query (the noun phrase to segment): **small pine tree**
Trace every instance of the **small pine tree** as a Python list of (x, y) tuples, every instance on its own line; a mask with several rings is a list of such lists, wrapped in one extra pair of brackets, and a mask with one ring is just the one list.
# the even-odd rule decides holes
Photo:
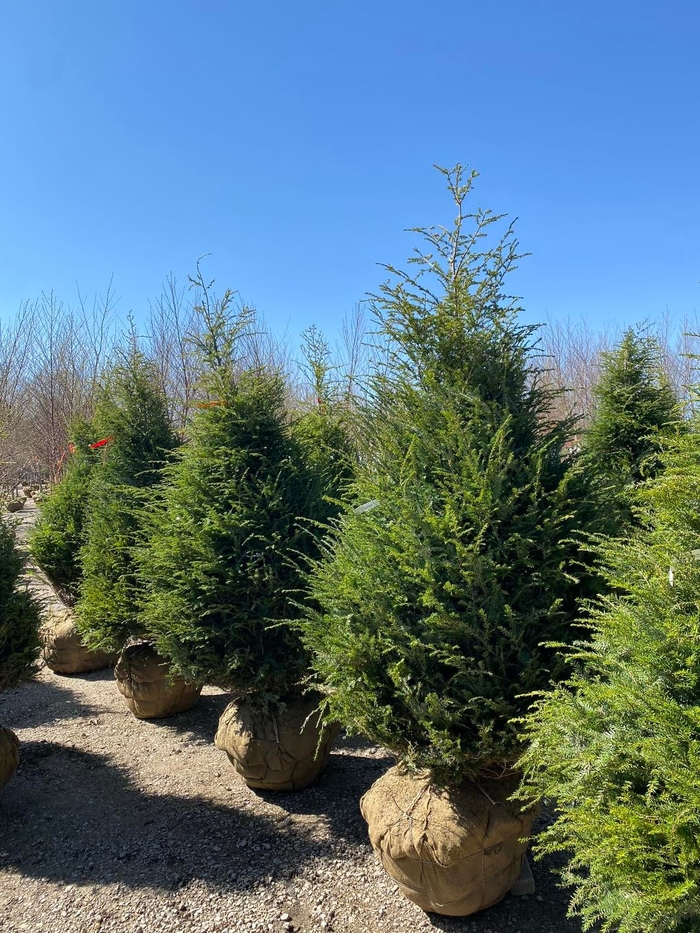
[(663, 368), (660, 347), (654, 338), (628, 329), (616, 350), (602, 354), (602, 371), (594, 392), (597, 404), (593, 419), (584, 437), (583, 454), (586, 466), (599, 476), (616, 506), (613, 513), (617, 526), (611, 530), (618, 532), (633, 521), (631, 497), (634, 485), (654, 475), (659, 467), (659, 450), (664, 437), (684, 428), (677, 397)]
[(38, 606), (28, 591), (19, 585), (24, 560), (16, 547), (14, 529), (4, 520), (0, 520), (0, 692), (13, 687), (34, 675), (38, 669), (40, 615)]
[(549, 682), (560, 671), (556, 653), (542, 642), (570, 639), (577, 584), (572, 576), (580, 548), (571, 538), (597, 514), (584, 473), (574, 468), (564, 451), (574, 423), (549, 423), (552, 396), (541, 387), (531, 361), (534, 328), (518, 324), (516, 304), (502, 293), (503, 278), (519, 258), (511, 227), (495, 247), (482, 250), (480, 241), (499, 218), (483, 211), (464, 216), (464, 202), (474, 180), (459, 168), (445, 173), (459, 213), (453, 231), (441, 227), (418, 230), (429, 242), (429, 254), (416, 253), (417, 275), (388, 268), (394, 276), (373, 303), (379, 329), (389, 342), (388, 364), (373, 375), (373, 417), (366, 419), (363, 456), (350, 494), (356, 508), (347, 508), (312, 577), (311, 595), (315, 604), (303, 624), (305, 643), (313, 654), (318, 684), (327, 697), (327, 716), (387, 747), (409, 768), (428, 768), (435, 779), (453, 783), (485, 772), (499, 775), (514, 765), (521, 747), (511, 718), (524, 708), (521, 694)]
[(319, 501), (325, 500), (328, 506), (320, 519), (325, 524), (338, 515), (338, 499), (342, 496), (354, 474), (357, 453), (352, 440), (351, 415), (344, 400), (331, 381), (330, 349), (317, 327), (313, 326), (302, 334), (304, 356), (313, 394), (312, 403), (291, 421), (291, 429), (305, 459), (309, 481), (316, 480), (319, 488), (318, 495)]
[[(189, 428), (189, 438), (165, 473), (161, 500), (150, 517), (148, 542), (142, 553), (141, 573), (145, 595), (142, 610), (144, 624), (158, 651), (170, 660), (173, 670), (191, 680), (222, 684), (270, 703), (295, 691), (308, 670), (308, 658), (297, 632), (286, 623), (299, 617), (298, 601), (304, 601), (303, 561), (318, 554), (318, 526), (329, 518), (329, 494), (339, 494), (329, 478), (335, 475), (329, 456), (313, 449), (312, 439), (320, 436), (317, 425), (301, 416), (293, 431), (285, 406), (286, 387), (283, 377), (268, 368), (246, 368), (238, 356), (241, 339), (251, 324), (251, 313), (245, 309), (232, 313), (233, 296), (229, 291), (217, 302), (200, 276), (202, 333), (197, 343), (206, 371), (203, 385), (208, 401), (202, 402)], [(319, 458), (326, 466), (326, 473), (313, 469)]]
[(643, 488), (640, 509), (641, 525), (625, 540), (602, 540), (599, 549), (609, 590), (590, 610), (591, 641), (577, 646), (572, 656), (577, 668), (570, 680), (538, 699), (524, 723), (528, 749), (521, 763), (526, 773), (524, 797), (551, 797), (558, 805), (558, 818), (539, 839), (539, 852), (563, 851), (569, 856), (562, 880), (575, 888), (570, 911), (583, 917), (584, 928), (623, 933), (697, 933), (700, 929), (700, 549), (700, 435), (697, 421), (692, 433), (668, 443), (657, 477)]
[(62, 478), (42, 504), (40, 517), (30, 540), (31, 552), (34, 559), (67, 603), (72, 605), (77, 598), (82, 574), (79, 558), (80, 549), (85, 542), (84, 528), (91, 476), (95, 465), (100, 461), (98, 452), (90, 449), (89, 445), (95, 438), (95, 431), (89, 422), (78, 422), (72, 426), (70, 434), (72, 449)]
[(132, 339), (128, 353), (120, 364), (114, 367), (98, 400), (92, 424), (96, 435), (95, 442), (103, 441), (100, 464), (93, 471), (85, 528), (85, 541), (80, 554), (83, 576), (76, 611), (77, 622), (86, 645), (93, 649), (120, 650), (130, 637), (139, 637), (141, 633), (138, 617), (134, 550), (140, 539), (143, 509), (150, 492), (160, 479), (160, 470), (177, 443), (168, 414), (167, 401), (158, 381), (155, 367), (146, 359)]

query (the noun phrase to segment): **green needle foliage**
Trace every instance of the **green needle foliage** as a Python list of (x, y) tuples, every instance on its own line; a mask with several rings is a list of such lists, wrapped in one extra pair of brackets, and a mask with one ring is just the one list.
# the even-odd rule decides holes
[[(297, 632), (286, 623), (298, 618), (304, 597), (303, 561), (318, 554), (318, 527), (338, 509), (327, 497), (339, 494), (339, 485), (330, 481), (336, 474), (328, 455), (313, 445), (323, 433), (315, 419), (301, 417), (293, 431), (285, 408), (285, 379), (267, 367), (246, 367), (239, 357), (242, 338), (252, 325), (251, 313), (244, 308), (234, 313), (230, 291), (216, 302), (200, 276), (202, 333), (197, 343), (206, 369), (204, 388), (209, 401), (197, 411), (189, 428), (189, 438), (165, 473), (161, 501), (150, 516), (148, 542), (142, 553), (141, 572), (145, 594), (142, 616), (146, 630), (160, 652), (170, 659), (173, 670), (196, 681), (221, 684), (272, 701), (293, 692), (308, 670), (308, 657)], [(328, 436), (320, 438), (328, 449)], [(325, 472), (314, 467), (323, 463)]]
[(634, 485), (656, 474), (660, 465), (658, 453), (664, 438), (684, 428), (678, 400), (663, 367), (660, 348), (655, 338), (628, 329), (615, 351), (602, 354), (602, 372), (595, 390), (597, 404), (594, 417), (584, 439), (584, 459), (588, 468), (600, 477), (614, 503), (611, 514), (614, 518), (613, 532), (617, 534), (633, 521), (632, 500)]
[(318, 329), (314, 325), (302, 334), (304, 355), (313, 393), (312, 406), (291, 421), (291, 429), (305, 459), (309, 482), (315, 481), (318, 485), (318, 502), (326, 501), (328, 507), (319, 514), (324, 524), (338, 515), (338, 500), (343, 496), (354, 473), (358, 454), (352, 441), (352, 414), (348, 409), (346, 400), (331, 379), (330, 351), (328, 345)]
[(136, 574), (133, 551), (139, 541), (143, 509), (152, 489), (159, 482), (161, 469), (177, 443), (170, 423), (166, 398), (160, 386), (155, 368), (143, 355), (133, 340), (126, 358), (114, 368), (98, 401), (92, 423), (97, 441), (112, 438), (101, 450), (99, 464), (93, 471), (85, 531), (85, 542), (80, 555), (83, 573), (77, 610), (77, 622), (88, 647), (119, 651), (130, 637), (142, 635), (137, 613)]
[(528, 706), (520, 695), (549, 683), (561, 670), (557, 653), (542, 642), (570, 641), (576, 594), (586, 589), (574, 576), (580, 548), (572, 537), (578, 529), (589, 527), (596, 513), (586, 478), (563, 452), (574, 423), (550, 423), (551, 394), (541, 387), (531, 362), (534, 328), (518, 324), (516, 303), (502, 292), (502, 281), (519, 258), (511, 227), (494, 247), (482, 248), (482, 240), (500, 218), (485, 211), (464, 215), (464, 203), (477, 173), (465, 177), (460, 166), (445, 174), (458, 211), (454, 227), (419, 229), (428, 243), (428, 254), (416, 251), (417, 274), (396, 271), (373, 303), (379, 330), (388, 342), (388, 364), (373, 375), (371, 416), (365, 418), (362, 460), (350, 492), (355, 508), (347, 507), (313, 574), (311, 592), (318, 609), (309, 611), (303, 626), (306, 646), (313, 652), (316, 681), (327, 697), (326, 716), (388, 748), (409, 768), (428, 768), (435, 779), (453, 783), (483, 773), (501, 774), (515, 764), (521, 745), (512, 718)]
[(20, 589), (19, 582), (24, 560), (15, 545), (14, 528), (5, 521), (0, 519), (0, 692), (15, 686), (22, 681), (34, 675), (38, 668), (40, 614), (38, 606), (26, 589)]
[(526, 775), (525, 796), (554, 798), (560, 810), (556, 821), (539, 840), (539, 853), (564, 849), (570, 857), (562, 880), (576, 887), (570, 910), (584, 918), (584, 927), (626, 933), (693, 933), (700, 931), (700, 604), (700, 435), (696, 431), (673, 441), (661, 461), (665, 469), (643, 489), (642, 526), (627, 540), (603, 540), (600, 545), (609, 592), (590, 610), (591, 641), (575, 649), (577, 670), (567, 682), (538, 700), (525, 722), (529, 747), (522, 762)]
[(42, 504), (40, 517), (30, 540), (32, 556), (67, 603), (72, 605), (77, 599), (82, 572), (79, 558), (80, 549), (85, 542), (84, 528), (91, 476), (95, 465), (99, 462), (99, 453), (89, 449), (89, 444), (95, 440), (95, 431), (90, 423), (80, 422), (73, 426), (70, 437), (75, 449), (70, 455), (62, 478)]

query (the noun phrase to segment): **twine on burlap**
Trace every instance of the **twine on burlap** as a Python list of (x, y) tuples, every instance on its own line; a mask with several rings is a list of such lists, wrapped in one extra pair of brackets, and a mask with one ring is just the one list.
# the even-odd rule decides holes
[(53, 611), (42, 627), (40, 634), (42, 645), (42, 655), (47, 666), (57, 674), (75, 674), (98, 670), (113, 665), (118, 658), (118, 654), (99, 650), (90, 650), (83, 645), (73, 614), (69, 609)]
[(192, 708), (198, 699), (202, 689), (201, 685), (189, 683), (182, 677), (171, 675), (167, 663), (150, 644), (142, 642), (128, 646), (123, 650), (115, 667), (115, 677), (119, 691), (125, 697), (129, 710), (139, 719), (164, 718)]
[(317, 696), (287, 698), (276, 710), (261, 708), (246, 700), (235, 700), (225, 709), (220, 719), (215, 741), (216, 747), (225, 751), (234, 767), (249, 787), (266, 790), (290, 791), (302, 789), (315, 781), (327, 763), (333, 742), (338, 732), (338, 726), (322, 726)]
[(536, 808), (525, 811), (507, 798), (518, 788), (519, 777), (512, 774), (499, 780), (485, 779), (477, 784), (466, 782), (455, 788), (440, 788), (433, 784), (426, 773), (408, 775), (395, 766), (379, 779), (361, 799), (361, 811), (368, 824), (371, 843), (386, 871), (399, 885), (404, 894), (425, 910), (453, 916), (464, 916), (489, 907), (501, 900), (519, 876)]

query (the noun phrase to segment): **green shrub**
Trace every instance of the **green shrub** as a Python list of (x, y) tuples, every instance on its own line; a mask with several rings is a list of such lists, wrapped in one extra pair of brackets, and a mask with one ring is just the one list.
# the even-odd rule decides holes
[(74, 449), (70, 455), (63, 475), (60, 481), (42, 503), (40, 516), (30, 540), (31, 552), (34, 559), (67, 602), (71, 605), (77, 597), (82, 573), (79, 558), (80, 549), (84, 543), (84, 525), (92, 471), (99, 458), (99, 454), (89, 448), (89, 444), (97, 439), (93, 427), (88, 423), (80, 423), (73, 426), (71, 437)]
[(575, 648), (576, 671), (569, 681), (539, 698), (526, 721), (527, 752), (522, 762), (527, 778), (524, 795), (553, 797), (559, 807), (557, 820), (539, 840), (539, 853), (564, 850), (569, 859), (562, 878), (576, 889), (570, 909), (584, 918), (584, 927), (626, 933), (694, 933), (700, 930), (700, 592), (700, 435), (696, 432), (675, 440), (661, 460), (665, 470), (642, 491), (641, 525), (629, 540), (603, 540), (599, 547), (610, 592), (590, 612), (592, 641)]
[(663, 367), (660, 347), (654, 338), (628, 329), (615, 351), (602, 354), (602, 373), (595, 388), (596, 410), (592, 421), (584, 436), (583, 455), (585, 466), (599, 477), (611, 498), (611, 533), (618, 534), (633, 522), (632, 505), (635, 484), (653, 476), (659, 468), (659, 451), (664, 438), (684, 428), (678, 400)]
[(112, 439), (101, 449), (100, 464), (93, 470), (85, 527), (85, 542), (80, 553), (83, 578), (76, 610), (79, 628), (88, 647), (119, 651), (127, 639), (141, 635), (137, 606), (137, 583), (133, 551), (140, 539), (143, 509), (153, 488), (160, 479), (160, 470), (176, 445), (176, 439), (170, 423), (166, 398), (160, 386), (155, 368), (132, 343), (129, 353), (113, 370), (96, 404), (93, 426), (99, 440)]
[[(313, 393), (312, 403), (291, 419), (291, 430), (304, 459), (309, 482), (317, 481), (318, 489), (315, 495), (321, 502), (325, 497), (337, 498), (343, 494), (353, 476), (357, 459), (357, 452), (351, 439), (352, 435), (351, 414), (348, 410), (347, 404), (331, 381), (330, 351), (327, 344), (316, 327), (311, 327), (303, 335), (303, 350)], [(337, 504), (328, 503), (329, 507), (321, 513), (323, 523), (337, 516)]]
[(24, 560), (15, 545), (14, 529), (4, 520), (0, 520), (0, 692), (15, 686), (22, 681), (34, 675), (38, 669), (39, 635), (40, 616), (38, 606), (27, 590), (20, 588), (19, 582)]
[(320, 415), (302, 415), (291, 429), (285, 407), (286, 386), (281, 376), (267, 368), (246, 368), (238, 357), (239, 340), (250, 323), (245, 310), (232, 316), (230, 292), (219, 302), (209, 301), (207, 290), (200, 311), (204, 327), (199, 343), (206, 369), (204, 388), (209, 400), (194, 416), (187, 441), (166, 471), (161, 500), (149, 521), (149, 539), (142, 556), (141, 572), (145, 594), (142, 616), (146, 630), (160, 652), (171, 660), (173, 670), (191, 679), (228, 686), (272, 699), (293, 692), (308, 669), (308, 659), (297, 632), (284, 623), (299, 617), (298, 601), (304, 602), (304, 559), (318, 555), (318, 527), (338, 510), (330, 499), (341, 492), (331, 454), (337, 440)]
[(459, 167), (447, 177), (459, 213), (454, 229), (430, 228), (420, 231), (428, 241), (429, 255), (416, 254), (416, 274), (389, 269), (394, 276), (373, 303), (379, 329), (388, 341), (388, 362), (372, 379), (374, 416), (366, 422), (362, 461), (350, 492), (355, 508), (347, 507), (312, 577), (311, 597), (320, 608), (310, 610), (303, 626), (305, 644), (313, 653), (318, 686), (327, 694), (326, 716), (390, 749), (409, 768), (429, 768), (436, 780), (456, 781), (485, 772), (499, 774), (513, 766), (520, 751), (519, 737), (510, 720), (527, 706), (520, 695), (544, 685), (561, 670), (556, 652), (542, 642), (570, 641), (577, 592), (585, 589), (586, 569), (576, 565), (581, 549), (572, 536), (597, 516), (586, 478), (563, 452), (574, 423), (548, 421), (553, 397), (540, 386), (531, 356), (534, 328), (517, 324), (517, 308), (502, 292), (502, 279), (517, 260), (517, 245), (510, 228), (497, 246), (483, 250), (479, 241), (497, 217), (481, 211), (471, 217), (473, 228), (467, 231), (463, 209), (474, 175), (464, 181)]

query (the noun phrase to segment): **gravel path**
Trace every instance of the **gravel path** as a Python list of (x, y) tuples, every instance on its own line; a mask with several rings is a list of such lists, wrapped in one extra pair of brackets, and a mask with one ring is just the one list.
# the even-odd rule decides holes
[(580, 923), (566, 919), (567, 893), (557, 888), (548, 863), (534, 865), (537, 895), (520, 898), (509, 897), (490, 911), (462, 920), (425, 914), (400, 895), (374, 858), (358, 806), (359, 798), (392, 762), (384, 751), (357, 739), (340, 739), (318, 784), (298, 793), (276, 794), (248, 790), (213, 742), (218, 719), (230, 697), (215, 688), (206, 688), (196, 708), (165, 721), (138, 721), (127, 712), (110, 670), (63, 678), (44, 668), (36, 680), (0, 696), (0, 723), (15, 730), (21, 741), (22, 763), (0, 799), (0, 932), (5, 933), (106, 933), (112, 931), (135, 933), (266, 933), (270, 931), (343, 931), (349, 933), (404, 933), (436, 930), (461, 933), (580, 933)]

